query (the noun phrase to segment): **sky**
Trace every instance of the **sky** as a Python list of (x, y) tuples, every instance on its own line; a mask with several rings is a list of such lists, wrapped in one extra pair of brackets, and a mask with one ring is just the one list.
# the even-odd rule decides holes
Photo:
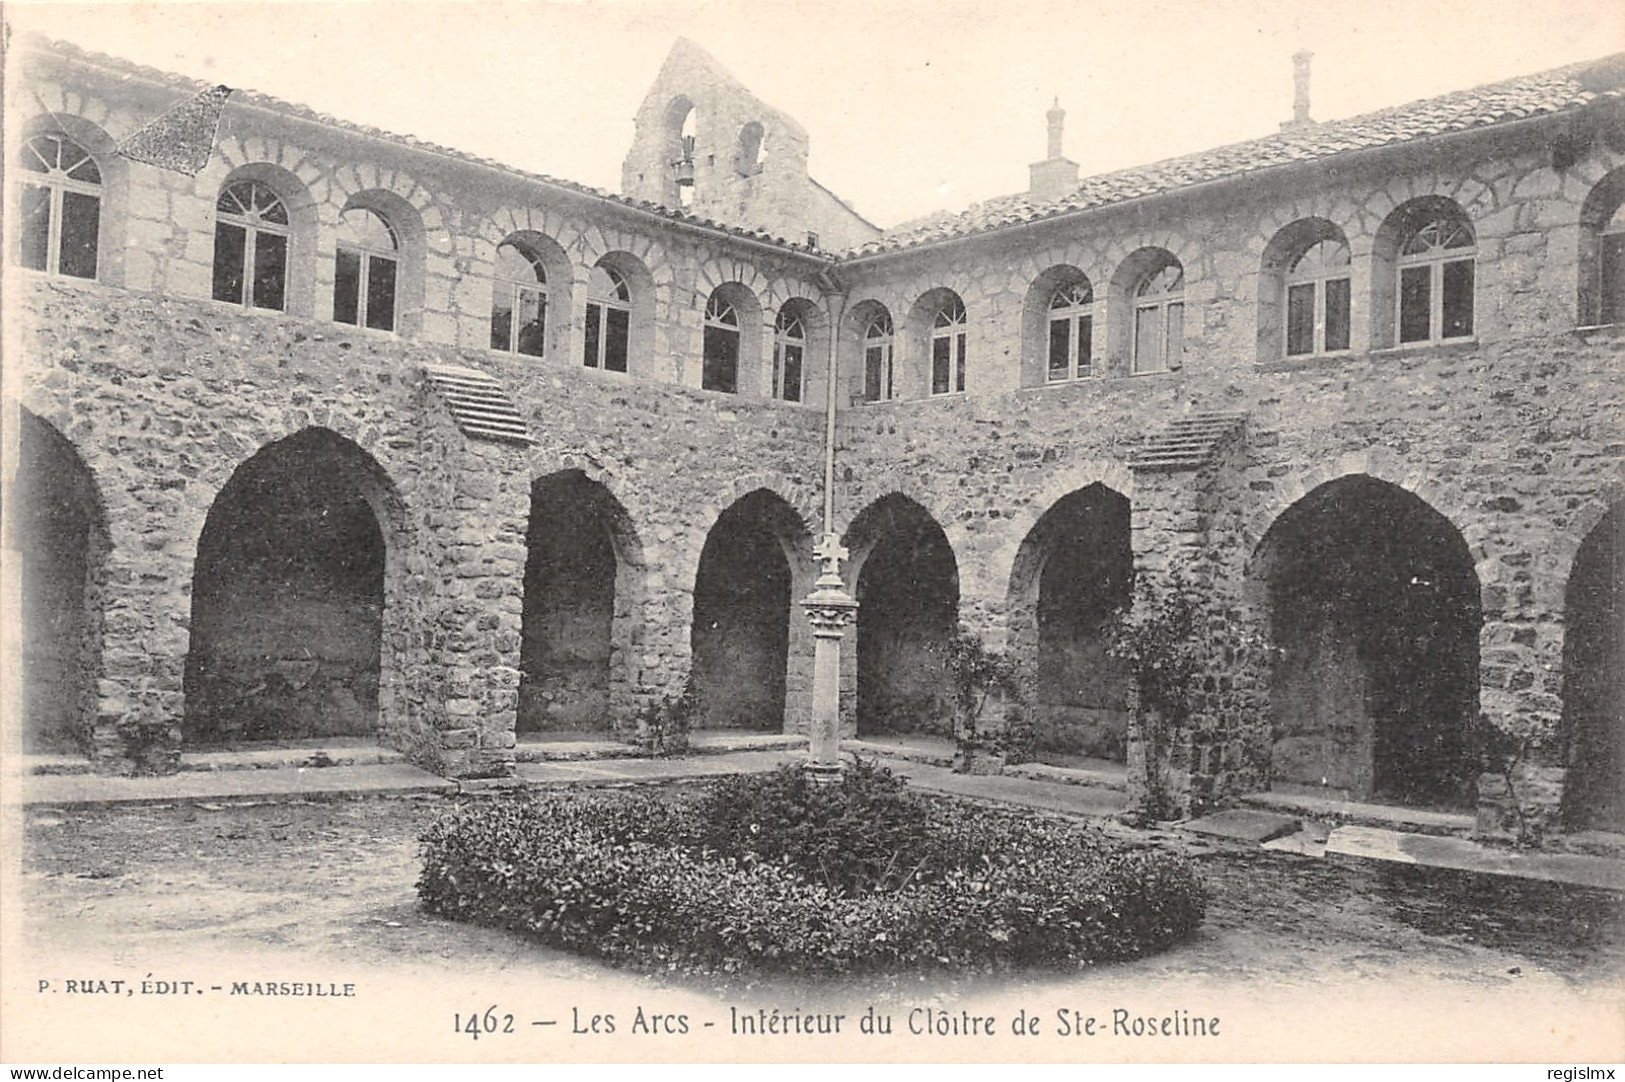
[(1073, 0), (499, 0), (342, 0), (316, 3), (215, 0), (119, 4), (12, 0), (5, 14), (12, 25), (193, 78), (269, 93), (349, 120), (419, 137), (528, 169), (615, 191), (637, 108), (676, 37), (686, 36), (704, 48), (763, 100), (797, 118), (810, 134), (812, 174), (881, 227), (1027, 188), (1027, 165), (1045, 154), (1045, 111), (1056, 97), (1067, 111), (1065, 149), (1087, 175), (1268, 134), (1292, 114), (1292, 52), (1313, 50), (1312, 116), (1330, 120), (1625, 49), (1625, 5), (1616, 0)]

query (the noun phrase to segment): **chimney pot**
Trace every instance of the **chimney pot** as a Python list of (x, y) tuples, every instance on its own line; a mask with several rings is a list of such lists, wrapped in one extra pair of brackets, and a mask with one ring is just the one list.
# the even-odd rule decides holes
[(1308, 50), (1300, 50), (1293, 55), (1294, 69), (1294, 102), (1292, 119), (1281, 126), (1283, 131), (1290, 131), (1312, 125), (1314, 122), (1310, 114), (1310, 96), (1311, 62), (1314, 54)]

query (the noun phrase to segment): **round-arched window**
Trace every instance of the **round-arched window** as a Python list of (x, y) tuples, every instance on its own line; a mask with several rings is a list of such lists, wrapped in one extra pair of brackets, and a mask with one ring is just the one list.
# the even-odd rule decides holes
[(545, 272), (539, 257), (527, 247), (514, 242), (506, 242), (498, 247), (493, 287), (491, 323), (491, 349), (537, 357), (544, 356), (547, 312), (547, 286)]
[(20, 178), (17, 191), (19, 245), (15, 255), (20, 266), (47, 273), (90, 279), (97, 276), (102, 175), (94, 159), (82, 146), (60, 133), (46, 133), (30, 137), (23, 145), (18, 163)]

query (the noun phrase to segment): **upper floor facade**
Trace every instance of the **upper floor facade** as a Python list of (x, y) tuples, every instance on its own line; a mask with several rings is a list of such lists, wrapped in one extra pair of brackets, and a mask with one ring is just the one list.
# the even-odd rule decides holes
[[(1625, 57), (1616, 57), (1084, 181), (1072, 194), (1042, 202), (1013, 196), (920, 229), (853, 233), (862, 243), (835, 255), (784, 216), (770, 229), (755, 225), (798, 205), (820, 225), (824, 206), (764, 188), (776, 167), (805, 179), (805, 131), (770, 109), (749, 170), (728, 166), (761, 196), (735, 193), (746, 225), (725, 225), (636, 171), (667, 156), (673, 100), (725, 127), (759, 104), (693, 46), (680, 42), (646, 101), (627, 166), (627, 194), (619, 197), (330, 118), (271, 98), (216, 89), (58, 44), (33, 43), (11, 70), (19, 105), (8, 188), (11, 268), (60, 283), (195, 299), (247, 318), (345, 325), (366, 336), (501, 354), (514, 363), (594, 369), (609, 378), (670, 384), (747, 399), (823, 408), (829, 362), (840, 364), (839, 408), (936, 397), (991, 396), (1123, 379), (1175, 380), (1199, 373), (1262, 372), (1362, 357), (1474, 348), (1514, 338), (1625, 323)], [(154, 131), (180, 151), (202, 152), (192, 173), (149, 152)]]

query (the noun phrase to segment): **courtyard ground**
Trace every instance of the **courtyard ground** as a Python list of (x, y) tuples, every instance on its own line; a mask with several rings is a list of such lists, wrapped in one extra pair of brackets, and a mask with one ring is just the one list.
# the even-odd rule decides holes
[[(171, 1053), (147, 1058), (558, 1058), (999, 1058), (1078, 1059), (1283, 1058), (1613, 1060), (1625, 1055), (1625, 919), (1619, 895), (1585, 888), (1362, 861), (1315, 859), (1163, 831), (1151, 836), (1195, 858), (1213, 894), (1208, 918), (1196, 939), (1161, 956), (1076, 973), (728, 983), (620, 971), (507, 934), (427, 916), (415, 905), (416, 837), (454, 797), (420, 794), (384, 799), (248, 804), (193, 803), (23, 812), (26, 846), (12, 904), (5, 984), (10, 1012), (5, 1060), (60, 1038), (64, 1027), (133, 1059), (132, 1047)], [(738, 1033), (741, 1017), (761, 1010), (845, 1012), (844, 1040), (868, 1008), (893, 1016), (893, 1037), (870, 1035), (856, 1048), (808, 1036), (764, 1037)], [(1132, 1038), (1124, 1019), (1181, 1017), (1227, 1018), (1219, 1040), (1164, 1036)], [(123, 1001), (63, 990), (64, 983), (116, 979), (197, 983), (181, 996), (132, 989)], [(250, 986), (285, 981), (357, 986), (354, 996), (301, 998)], [(515, 1032), (469, 1036), (466, 1013), (491, 1006), (514, 1018)], [(998, 1018), (993, 1039), (930, 1032), (966, 1013)], [(1008, 1031), (1018, 1009), (1043, 1020), (1037, 1038), (1018, 1039)], [(686, 1033), (649, 1033), (654, 1015), (685, 1018)], [(1090, 1016), (1107, 1032), (1086, 1036), (1074, 1032)], [(42, 1025), (16, 1029), (19, 1006)]]

